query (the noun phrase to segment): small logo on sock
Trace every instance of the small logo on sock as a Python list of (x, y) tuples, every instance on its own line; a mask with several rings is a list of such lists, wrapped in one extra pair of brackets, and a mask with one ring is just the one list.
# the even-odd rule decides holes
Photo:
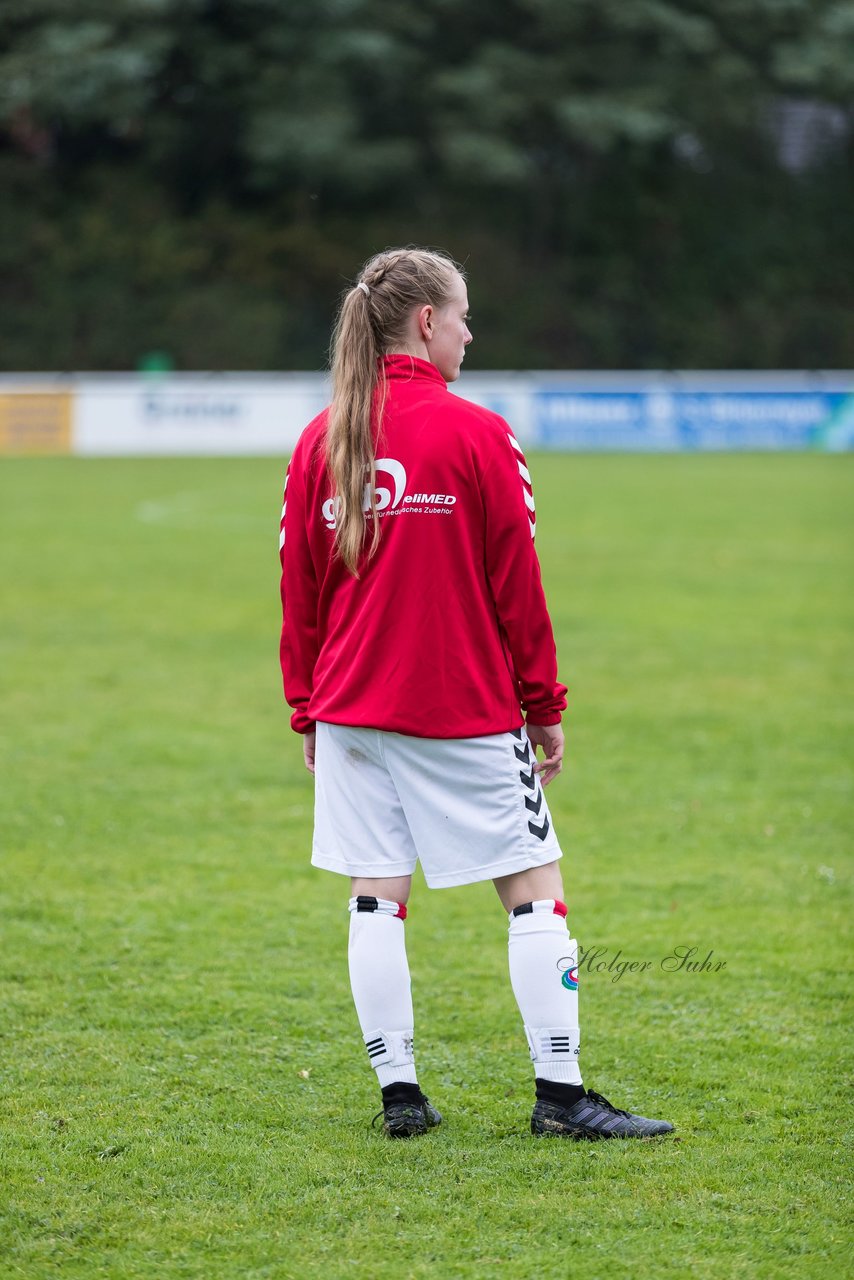
[(557, 966), (561, 973), (561, 983), (567, 990), (574, 991), (578, 991), (578, 968), (576, 963), (573, 958), (566, 957), (561, 959), (557, 962)]

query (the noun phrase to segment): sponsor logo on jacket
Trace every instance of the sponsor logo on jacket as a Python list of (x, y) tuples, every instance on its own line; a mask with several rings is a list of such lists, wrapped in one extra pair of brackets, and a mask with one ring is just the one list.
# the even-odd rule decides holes
[[(407, 492), (407, 479), (406, 470), (400, 462), (391, 458), (378, 458), (375, 463), (376, 483), (374, 509), (380, 517), (407, 514), (437, 514), (450, 515), (457, 500), (456, 496), (439, 492)], [(321, 507), (324, 523), (329, 530), (335, 530), (341, 500), (336, 497), (325, 500)], [(366, 484), (363, 493), (363, 511), (367, 514), (371, 512), (371, 497), (370, 484)]]

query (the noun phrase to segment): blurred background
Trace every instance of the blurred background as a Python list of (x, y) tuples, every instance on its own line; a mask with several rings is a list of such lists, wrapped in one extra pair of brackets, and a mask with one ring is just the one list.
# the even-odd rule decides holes
[(467, 369), (849, 369), (854, 338), (852, 131), (854, 8), (850, 0), (403, 0), (74, 0), (4, 0), (0, 10), (0, 369), (5, 371), (320, 370), (336, 298), (365, 258), (386, 245), (413, 242), (443, 246), (468, 267), (477, 336)]

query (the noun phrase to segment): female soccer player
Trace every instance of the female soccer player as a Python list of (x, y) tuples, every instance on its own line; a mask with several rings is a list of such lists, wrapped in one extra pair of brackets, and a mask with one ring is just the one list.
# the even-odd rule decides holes
[(413, 1048), (414, 1022), (404, 930), (412, 873), (419, 858), (429, 887), (438, 888), (492, 879), (509, 918), (509, 973), (533, 1060), (536, 1085), (532, 1132), (578, 1138), (644, 1137), (668, 1132), (672, 1125), (630, 1114), (583, 1087), (579, 1064), (577, 944), (568, 934), (558, 859), (562, 856), (543, 789), (562, 771), (565, 688), (557, 679), (555, 646), (533, 542), (536, 525), (531, 477), (513, 432), (499, 416), (449, 393), (471, 341), (466, 283), (461, 269), (441, 253), (406, 247), (371, 258), (342, 300), (332, 342), (332, 404), (303, 433), (289, 462), (281, 524), (282, 604), (281, 663), (292, 728), (303, 735), (305, 764), (315, 777), (314, 865), (351, 877), (349, 963), (352, 991), (366, 1049), (382, 1093), (385, 1131), (394, 1138), (423, 1134), (442, 1119), (418, 1087)]

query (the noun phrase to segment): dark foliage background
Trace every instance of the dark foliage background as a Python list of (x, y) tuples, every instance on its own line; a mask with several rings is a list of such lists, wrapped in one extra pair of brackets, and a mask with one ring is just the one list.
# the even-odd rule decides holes
[(394, 0), (54, 0), (3, 0), (0, 10), (0, 363), (4, 369), (126, 369), (152, 348), (170, 352), (178, 368), (319, 368), (323, 363), (334, 300), (365, 256), (391, 243), (439, 244), (467, 263), (476, 325), (490, 337), (468, 362), (472, 367), (848, 367), (854, 350), (854, 254), (852, 181), (854, 4), (846, 0)]

